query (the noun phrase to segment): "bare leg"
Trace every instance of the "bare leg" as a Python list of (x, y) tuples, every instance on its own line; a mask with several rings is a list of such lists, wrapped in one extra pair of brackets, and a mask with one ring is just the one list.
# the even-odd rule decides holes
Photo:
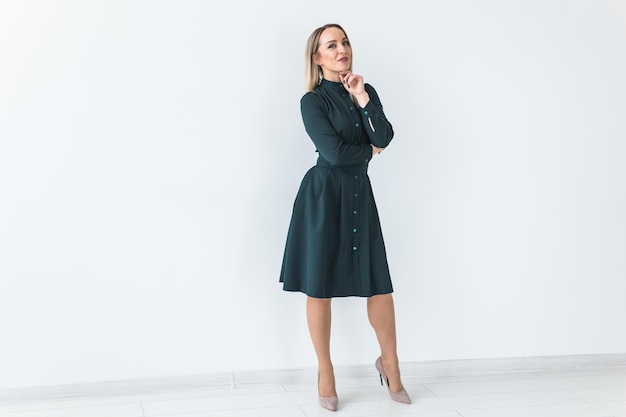
[(331, 315), (331, 298), (318, 298), (308, 297), (306, 306), (308, 327), (317, 357), (318, 361), (319, 379), (319, 395), (325, 397), (332, 397), (337, 395), (336, 392), (333, 367), (330, 356)]
[(384, 370), (389, 380), (390, 391), (397, 392), (404, 388), (401, 381), (397, 351), (396, 338), (395, 315), (393, 299), (391, 294), (384, 294), (370, 297), (367, 303), (368, 315), (370, 323), (374, 329), (381, 349), (381, 359)]

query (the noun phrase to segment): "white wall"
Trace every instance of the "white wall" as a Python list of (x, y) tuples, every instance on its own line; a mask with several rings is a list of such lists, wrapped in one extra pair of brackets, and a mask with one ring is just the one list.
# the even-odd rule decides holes
[[(391, 147), (371, 164), (370, 173), (385, 235), (394, 282), (401, 361), (626, 352), (626, 279), (626, 89), (625, 8), (619, 1), (401, 1), (319, 1), (315, 5), (279, 0), (211, 3), (202, 1), (0, 1), (0, 388), (315, 365), (304, 318), (304, 296), (283, 292), (277, 281), (292, 203), (302, 175), (316, 161), (312, 144), (304, 132), (299, 114), (305, 37), (316, 27), (327, 22), (340, 22), (352, 37), (356, 70), (377, 88), (397, 134)], [(335, 300), (333, 347), (336, 365), (371, 363), (377, 355), (376, 342), (366, 320), (364, 299)]]

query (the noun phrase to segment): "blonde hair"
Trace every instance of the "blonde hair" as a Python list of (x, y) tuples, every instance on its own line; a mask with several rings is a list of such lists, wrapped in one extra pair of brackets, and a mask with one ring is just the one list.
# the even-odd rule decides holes
[[(324, 30), (334, 27), (340, 29), (348, 40), (348, 37), (344, 29), (338, 24), (331, 23), (320, 27), (314, 30), (309, 37), (306, 45), (305, 58), (305, 88), (307, 92), (315, 89), (320, 83), (323, 77), (323, 73), (321, 67), (315, 63), (314, 56), (318, 53), (320, 37)], [(352, 71), (352, 59), (350, 62), (350, 71)]]

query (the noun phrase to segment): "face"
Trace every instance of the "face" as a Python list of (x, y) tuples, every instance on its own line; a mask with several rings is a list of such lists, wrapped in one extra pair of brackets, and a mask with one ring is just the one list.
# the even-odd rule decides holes
[(314, 57), (314, 62), (322, 68), (324, 78), (329, 80), (339, 82), (339, 72), (348, 71), (351, 67), (352, 51), (347, 37), (341, 29), (335, 27), (331, 27), (324, 30), (321, 35), (319, 41), (319, 45), (317, 53)]

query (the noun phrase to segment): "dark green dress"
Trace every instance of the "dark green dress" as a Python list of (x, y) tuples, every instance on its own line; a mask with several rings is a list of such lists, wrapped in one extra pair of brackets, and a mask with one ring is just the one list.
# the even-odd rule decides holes
[(284, 291), (300, 291), (312, 297), (323, 298), (353, 296), (366, 297), (393, 292), (379, 218), (367, 171), (372, 152), (371, 145), (386, 148), (393, 136), (392, 126), (386, 119), (377, 93), (371, 85), (365, 84), (370, 100), (364, 109), (353, 102), (341, 83), (324, 80), (314, 91), (306, 93), (301, 99), (301, 111), (305, 129), (314, 143), (319, 154), (316, 165), (308, 170), (302, 181), (295, 200), (285, 248), (280, 278)]

